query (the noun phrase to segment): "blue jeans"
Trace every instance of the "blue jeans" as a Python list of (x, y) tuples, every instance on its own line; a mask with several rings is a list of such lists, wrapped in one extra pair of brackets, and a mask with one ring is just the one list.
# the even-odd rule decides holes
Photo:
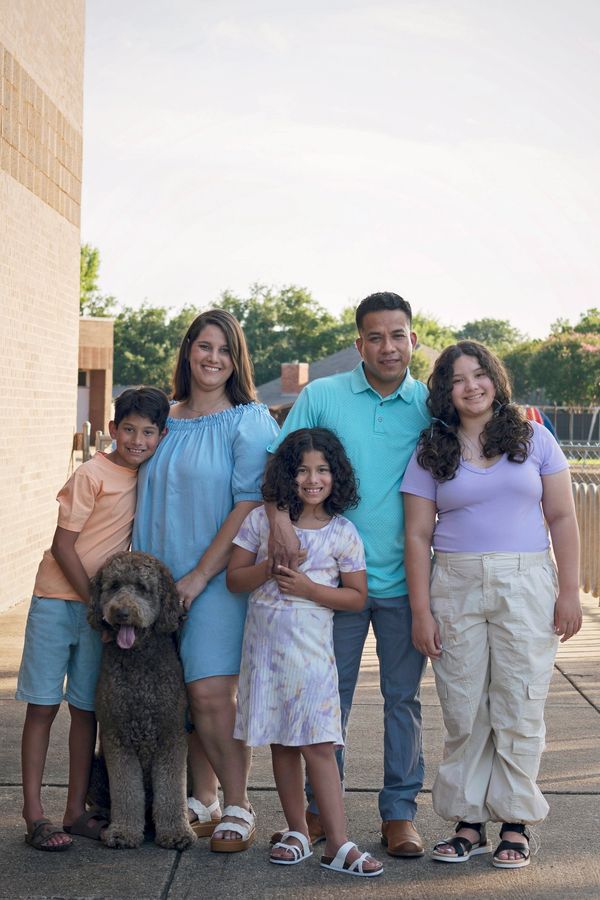
[[(345, 741), (353, 697), (359, 673), (362, 652), (370, 624), (373, 625), (380, 668), (380, 688), (384, 701), (384, 785), (379, 795), (379, 809), (382, 820), (398, 819), (413, 820), (416, 814), (416, 798), (423, 785), (424, 765), (422, 750), (420, 684), (426, 665), (426, 658), (415, 649), (411, 640), (411, 612), (407, 596), (381, 599), (369, 597), (363, 612), (336, 612), (334, 616), (334, 646), (338, 673), (343, 736)], [(344, 781), (345, 746), (336, 752), (342, 785)], [(318, 809), (308, 780), (306, 790), (310, 811), (317, 813)]]

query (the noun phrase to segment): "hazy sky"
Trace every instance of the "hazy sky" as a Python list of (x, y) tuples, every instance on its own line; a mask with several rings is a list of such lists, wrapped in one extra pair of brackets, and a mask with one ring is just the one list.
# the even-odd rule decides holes
[(587, 307), (599, 306), (600, 256), (600, 3), (596, 0), (271, 0), (87, 0), (83, 208), (82, 239), (101, 249), (101, 289), (129, 306), (147, 299), (154, 305), (211, 304), (225, 288), (244, 294), (252, 282), (305, 285), (319, 302), (334, 312), (376, 290), (394, 290), (410, 301), (414, 310), (429, 313), (452, 325), (487, 316), (507, 319), (530, 336), (544, 336), (559, 315), (576, 320)]

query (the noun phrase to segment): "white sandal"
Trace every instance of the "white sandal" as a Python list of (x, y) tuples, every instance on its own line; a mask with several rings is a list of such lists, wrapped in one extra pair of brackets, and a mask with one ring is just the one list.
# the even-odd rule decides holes
[(218, 799), (207, 807), (201, 802), (192, 796), (187, 798), (187, 807), (194, 813), (195, 817), (190, 823), (191, 828), (198, 837), (203, 837), (212, 835), (214, 829), (221, 819), (221, 813), (219, 801)]
[(374, 877), (382, 874), (384, 869), (380, 862), (378, 869), (368, 870), (364, 870), (364, 862), (370, 857), (373, 861), (378, 862), (369, 853), (365, 852), (352, 863), (346, 863), (348, 853), (354, 848), (358, 849), (355, 843), (348, 841), (341, 846), (334, 857), (322, 857), (320, 864), (323, 867), (334, 871), (355, 876), (368, 877)]
[[(256, 837), (255, 816), (251, 807), (249, 810), (236, 806), (229, 805), (224, 807), (222, 820), (215, 828), (211, 836), (210, 849), (214, 852), (238, 852), (248, 849)], [(218, 836), (223, 832), (234, 832), (240, 835), (240, 839), (227, 839)], [(236, 822), (223, 822), (224, 817), (235, 817), (243, 820), (248, 825), (243, 825)]]
[[(284, 831), (280, 840), (273, 845), (272, 849), (279, 847), (291, 852), (293, 857), (292, 859), (288, 859), (271, 855), (269, 858), (271, 863), (282, 865), (295, 865), (312, 856), (313, 852), (309, 843), (305, 835), (296, 831)], [(301, 848), (288, 842), (289, 838), (294, 838), (298, 840), (301, 845)]]

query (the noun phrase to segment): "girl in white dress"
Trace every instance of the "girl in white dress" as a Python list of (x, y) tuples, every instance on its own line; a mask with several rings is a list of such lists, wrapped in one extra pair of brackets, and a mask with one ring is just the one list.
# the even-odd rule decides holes
[(339, 439), (325, 428), (295, 430), (281, 443), (267, 465), (263, 487), (264, 500), (288, 510), (300, 542), (302, 561), (297, 571), (282, 566), (272, 574), (267, 553), (269, 526), (264, 508), (256, 508), (247, 516), (234, 541), (234, 550), (228, 567), (227, 584), (232, 592), (251, 591), (244, 635), (236, 723), (234, 736), (252, 746), (271, 745), (274, 776), (288, 828), (271, 850), (270, 862), (293, 866), (312, 855), (305, 818), (302, 762), (303, 758), (319, 805), (326, 840), (322, 866), (352, 875), (375, 876), (383, 871), (382, 864), (347, 840), (342, 791), (335, 756), (335, 746), (342, 743), (337, 673), (333, 649), (332, 624), (334, 610), (361, 610), (366, 600), (367, 586), (363, 545), (354, 525), (340, 514), (358, 503), (354, 472)]

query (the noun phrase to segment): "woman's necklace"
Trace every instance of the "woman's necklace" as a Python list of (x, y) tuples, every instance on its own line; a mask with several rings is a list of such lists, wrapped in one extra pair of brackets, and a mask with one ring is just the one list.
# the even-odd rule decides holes
[(464, 451), (468, 449), (470, 450), (470, 459), (477, 458), (481, 460), (485, 459), (485, 456), (479, 438), (476, 445), (472, 440), (465, 432), (462, 428), (458, 428), (459, 440), (461, 442), (463, 450), (463, 459), (464, 457)]
[(199, 415), (209, 415), (222, 410), (228, 406), (229, 401), (226, 395), (225, 395), (212, 405), (204, 409), (198, 409), (192, 406), (189, 400), (184, 401), (186, 409)]

